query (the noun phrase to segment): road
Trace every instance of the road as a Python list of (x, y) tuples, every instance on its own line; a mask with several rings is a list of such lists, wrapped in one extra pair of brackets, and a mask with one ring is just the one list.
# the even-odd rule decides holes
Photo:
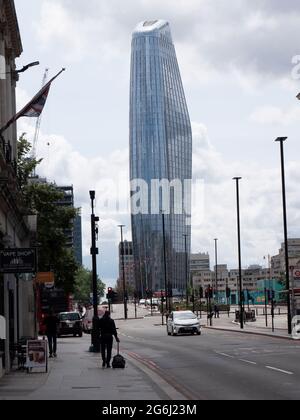
[(296, 400), (300, 398), (300, 345), (296, 342), (259, 336), (251, 336), (228, 332), (204, 330), (202, 336), (187, 336), (169, 337), (166, 333), (166, 327), (161, 327), (161, 321), (159, 316), (142, 320), (118, 321), (123, 353), (127, 353), (129, 357), (135, 359), (141, 365), (148, 366), (151, 370), (171, 384), (188, 399), (201, 400)]

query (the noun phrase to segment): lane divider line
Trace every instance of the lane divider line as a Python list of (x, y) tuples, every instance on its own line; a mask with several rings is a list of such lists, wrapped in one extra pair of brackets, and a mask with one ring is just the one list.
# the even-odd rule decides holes
[(266, 366), (267, 369), (279, 372), (285, 374), (290, 375), (294, 375), (294, 373), (292, 372), (287, 371), (273, 367), (269, 366)]
[(249, 364), (253, 365), (257, 365), (257, 363), (255, 362), (244, 359), (239, 359), (239, 361)]

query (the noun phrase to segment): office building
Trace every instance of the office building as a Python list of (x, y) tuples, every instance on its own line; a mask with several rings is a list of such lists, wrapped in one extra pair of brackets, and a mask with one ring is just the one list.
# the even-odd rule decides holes
[[(145, 289), (159, 291), (168, 287), (184, 291), (189, 274), (191, 198), (190, 182), (192, 178), (192, 134), (190, 120), (175, 50), (169, 24), (162, 20), (140, 22), (134, 32), (132, 42), (130, 101), (130, 166), (132, 217), (133, 245), (135, 265), (136, 287), (145, 297)], [(142, 196), (137, 198), (142, 191)]]

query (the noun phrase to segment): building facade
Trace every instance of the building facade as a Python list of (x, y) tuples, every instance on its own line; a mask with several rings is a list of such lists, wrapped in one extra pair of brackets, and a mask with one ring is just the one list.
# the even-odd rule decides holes
[(190, 222), (192, 163), (192, 136), (191, 125), (175, 50), (169, 25), (165, 20), (141, 22), (134, 32), (132, 42), (130, 102), (130, 166), (132, 217), (133, 245), (136, 274), (136, 288), (144, 297), (146, 288), (158, 291), (167, 287), (180, 290), (185, 290), (189, 271), (190, 241), (191, 233)]
[(190, 272), (192, 276), (195, 273), (206, 271), (210, 271), (210, 257), (208, 253), (200, 253), (196, 254), (191, 254), (190, 259)]
[[(27, 248), (33, 245), (34, 235), (36, 228), (35, 217), (28, 216), (20, 204), (21, 198), (17, 177), (17, 130), (14, 123), (0, 135), (0, 249)], [(5, 327), (5, 335), (2, 330), (0, 336), (6, 340), (0, 340), (0, 375), (10, 369), (12, 353), (10, 351), (12, 344), (17, 343), (22, 336), (35, 336), (35, 308), (33, 280), (31, 275), (0, 274), (0, 309), (1, 325)], [(0, 0), (0, 128), (4, 126), (16, 113), (15, 89), (18, 78), (14, 60), (22, 54), (22, 46), (15, 6), (13, 0)]]
[[(74, 220), (72, 228), (65, 231), (65, 234), (67, 242), (67, 247), (73, 249), (75, 258), (77, 263), (82, 267), (82, 220), (80, 212)], [(57, 189), (63, 194), (63, 198), (56, 204), (62, 206), (74, 208), (75, 207), (74, 196), (74, 186), (57, 186)]]
[[(271, 268), (273, 277), (279, 280), (283, 280), (285, 276), (285, 270), (286, 272), (285, 263), (285, 243), (282, 243), (279, 253), (271, 258)], [(289, 238), (288, 241), (289, 267), (300, 267), (300, 238)]]
[[(132, 297), (136, 290), (135, 273), (134, 259), (133, 252), (133, 242), (124, 241), (124, 274), (126, 289), (128, 294)], [(117, 286), (118, 290), (123, 291), (123, 266), (122, 249), (122, 245), (120, 242), (119, 247), (119, 278)]]

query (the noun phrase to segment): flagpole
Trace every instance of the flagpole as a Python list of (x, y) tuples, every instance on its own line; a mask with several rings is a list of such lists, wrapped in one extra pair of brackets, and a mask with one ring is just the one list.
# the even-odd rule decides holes
[(49, 89), (53, 81), (61, 75), (66, 69), (62, 68), (63, 69), (47, 83), (33, 98), (29, 103), (7, 122), (6, 125), (1, 128), (0, 129), (0, 134), (2, 137), (3, 132), (7, 130), (11, 125), (19, 119), (26, 110), (30, 107), (32, 103), (34, 103), (36, 99)]

